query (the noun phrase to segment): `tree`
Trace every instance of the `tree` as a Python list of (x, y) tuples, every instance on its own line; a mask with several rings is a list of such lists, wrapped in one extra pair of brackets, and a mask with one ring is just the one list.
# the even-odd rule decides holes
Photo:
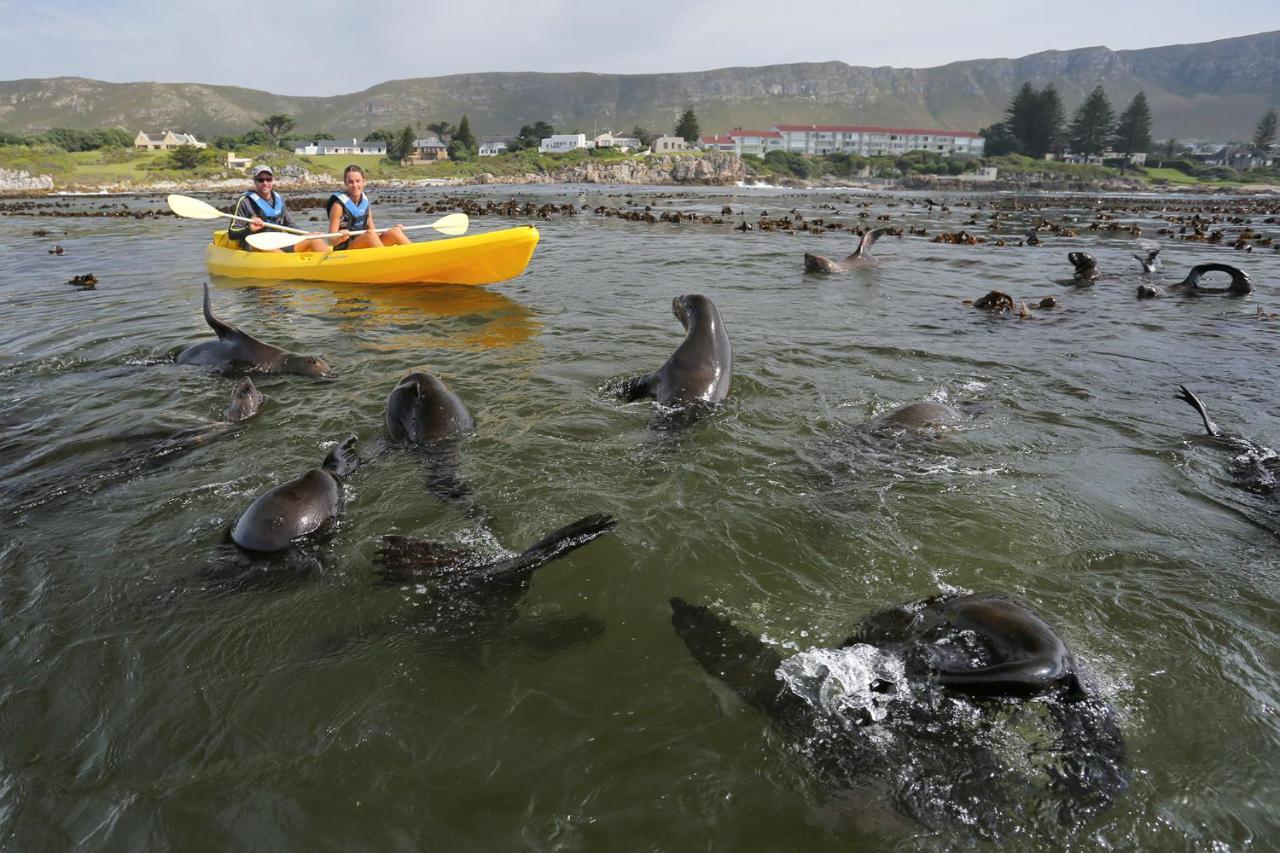
[(1038, 119), (1039, 97), (1028, 80), (1014, 96), (1006, 109), (1004, 125), (1008, 132), (1017, 142), (1017, 151), (1029, 156), (1036, 133), (1035, 129)]
[[(396, 146), (396, 162), (402, 162), (407, 161), (412, 159), (414, 155), (414, 141), (416, 136), (412, 126), (406, 125), (399, 134)], [(390, 155), (390, 144), (388, 152)]]
[(1271, 107), (1260, 119), (1253, 137), (1253, 144), (1256, 148), (1266, 150), (1275, 142), (1277, 131), (1277, 110)]
[(1037, 156), (1042, 158), (1045, 153), (1061, 154), (1063, 143), (1063, 134), (1066, 123), (1065, 109), (1055, 87), (1050, 83), (1040, 92), (1038, 108), (1039, 127), (1038, 127), (1037, 146), (1044, 149)]
[(455, 127), (447, 121), (441, 121), (426, 125), (427, 129), (433, 132), (439, 137), (441, 141), (447, 143), (456, 131)]
[(185, 144), (170, 150), (169, 155), (170, 161), (175, 168), (186, 170), (194, 170), (207, 161), (206, 151), (193, 145)]
[(475, 149), (469, 147), (459, 138), (456, 135), (449, 143), (447, 147), (448, 157), (453, 160), (465, 161), (470, 160), (474, 157)]
[(1018, 141), (1010, 131), (1007, 125), (1003, 122), (998, 122), (979, 131), (980, 135), (984, 138), (984, 156), (1000, 156), (1016, 152), (1019, 147)]
[(1069, 133), (1069, 140), (1073, 153), (1088, 156), (1102, 154), (1113, 135), (1115, 123), (1114, 113), (1103, 88), (1099, 85), (1086, 97), (1073, 116)]
[(692, 144), (697, 142), (700, 134), (700, 130), (697, 118), (692, 108), (688, 108), (681, 116), (674, 129), (674, 135), (683, 138), (687, 142)]
[(631, 136), (639, 140), (641, 148), (649, 148), (658, 135), (640, 126), (635, 126), (631, 132)]
[(259, 121), (258, 125), (265, 131), (273, 147), (279, 146), (282, 137), (295, 127), (295, 122), (293, 118), (285, 114), (273, 114)]
[(456, 131), (453, 135), (453, 140), (459, 142), (470, 151), (475, 151), (477, 147), (475, 138), (470, 129), (468, 117), (464, 114), (460, 121)]
[(542, 139), (555, 135), (556, 131), (554, 127), (547, 123), (540, 120), (531, 125), (522, 126), (517, 137), (515, 149), (537, 148), (540, 144)]
[(1127, 155), (1121, 166), (1122, 174), (1131, 154), (1149, 151), (1153, 145), (1150, 133), (1151, 119), (1145, 93), (1140, 91), (1131, 101), (1119, 118), (1112, 142), (1114, 150)]

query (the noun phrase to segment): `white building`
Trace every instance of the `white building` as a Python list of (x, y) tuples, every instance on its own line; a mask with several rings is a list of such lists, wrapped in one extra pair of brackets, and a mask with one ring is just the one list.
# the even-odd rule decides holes
[(294, 154), (309, 156), (319, 156), (337, 154), (367, 154), (385, 156), (387, 152), (386, 142), (380, 141), (358, 141), (354, 138), (350, 142), (334, 140), (320, 140), (295, 147)]
[(744, 154), (763, 156), (772, 150), (783, 150), (783, 135), (775, 130), (769, 131), (747, 130), (736, 128), (727, 134), (703, 136), (699, 138), (699, 145), (705, 150), (715, 150), (732, 152), (740, 156)]
[(676, 136), (660, 136), (651, 144), (651, 151), (654, 153), (667, 153), (690, 150), (690, 145), (684, 138)]
[(782, 150), (803, 154), (824, 155), (838, 152), (862, 156), (895, 156), (919, 150), (948, 155), (982, 156), (985, 140), (977, 132), (867, 126), (812, 125), (775, 125), (772, 129), (780, 135)]
[(149, 150), (172, 150), (184, 145), (189, 145), (201, 149), (207, 148), (207, 143), (199, 142), (193, 134), (177, 133), (167, 130), (162, 134), (150, 134), (140, 131), (134, 139), (134, 148)]
[(595, 137), (594, 142), (594, 147), (599, 148), (616, 148), (625, 152), (640, 147), (640, 140), (634, 137), (622, 135), (615, 135), (607, 131)]
[(492, 157), (504, 153), (508, 150), (508, 142), (503, 139), (483, 139), (479, 142), (477, 155), (480, 157)]
[(589, 147), (585, 134), (561, 134), (542, 139), (538, 149), (540, 153), (562, 153), (578, 149), (585, 149)]

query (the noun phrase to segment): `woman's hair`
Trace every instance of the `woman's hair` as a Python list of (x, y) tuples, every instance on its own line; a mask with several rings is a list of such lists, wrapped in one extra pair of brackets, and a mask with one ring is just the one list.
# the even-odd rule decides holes
[(346, 167), (343, 174), (343, 179), (345, 180), (350, 173), (354, 172), (359, 173), (363, 178), (365, 175), (362, 168), (358, 165), (353, 164)]

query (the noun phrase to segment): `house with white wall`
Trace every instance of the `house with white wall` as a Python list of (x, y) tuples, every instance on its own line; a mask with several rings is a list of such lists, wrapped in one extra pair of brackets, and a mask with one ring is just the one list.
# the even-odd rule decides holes
[(141, 130), (134, 139), (134, 148), (149, 150), (172, 150), (184, 145), (189, 145), (201, 149), (207, 148), (207, 143), (199, 142), (194, 135), (185, 133), (177, 133), (167, 130), (160, 134), (150, 134)]
[(586, 138), (585, 134), (558, 134), (542, 139), (538, 149), (540, 153), (564, 153), (569, 151), (591, 147)]
[(922, 150), (947, 155), (966, 155), (982, 157), (985, 141), (977, 132), (911, 128), (893, 128), (874, 126), (814, 125), (778, 124), (772, 129), (780, 134), (782, 150), (803, 154), (818, 155), (841, 153), (863, 156), (897, 156), (911, 151)]
[(684, 138), (676, 136), (660, 136), (650, 145), (650, 150), (654, 153), (671, 153), (681, 151), (688, 151), (691, 147)]
[(507, 151), (509, 147), (508, 140), (499, 138), (484, 138), (479, 141), (477, 155), (480, 157), (490, 157), (497, 156)]
[(360, 141), (353, 139), (349, 142), (329, 139), (317, 141), (296, 146), (293, 150), (295, 154), (306, 156), (320, 156), (338, 154), (365, 154), (385, 156), (387, 152), (387, 147), (385, 141)]

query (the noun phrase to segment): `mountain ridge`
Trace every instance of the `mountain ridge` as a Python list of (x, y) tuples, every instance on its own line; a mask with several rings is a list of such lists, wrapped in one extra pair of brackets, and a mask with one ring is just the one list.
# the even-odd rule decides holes
[(1041, 52), (1017, 58), (967, 59), (923, 69), (855, 66), (836, 60), (644, 74), (610, 74), (595, 72), (476, 72), (383, 81), (358, 92), (329, 96), (286, 96), (240, 86), (150, 82), (112, 83), (77, 77), (35, 78), (0, 82), (0, 131), (29, 134), (55, 127), (121, 127), (129, 131), (184, 130), (205, 137), (246, 132), (267, 115), (283, 112), (295, 117), (298, 131), (356, 137), (378, 127), (422, 126), (440, 120), (455, 122), (466, 112), (476, 134), (513, 134), (522, 125), (545, 119), (562, 131), (627, 130), (636, 125), (665, 132), (687, 106), (695, 109), (704, 132), (787, 123), (843, 123), (974, 131), (999, 119), (1013, 93), (1026, 80), (1038, 88), (1053, 82), (1071, 111), (1095, 85), (1103, 85), (1118, 113), (1139, 90), (1147, 92), (1156, 137), (1248, 138), (1264, 110), (1280, 105), (1280, 30), (1207, 42), (1115, 51), (1101, 45)]

